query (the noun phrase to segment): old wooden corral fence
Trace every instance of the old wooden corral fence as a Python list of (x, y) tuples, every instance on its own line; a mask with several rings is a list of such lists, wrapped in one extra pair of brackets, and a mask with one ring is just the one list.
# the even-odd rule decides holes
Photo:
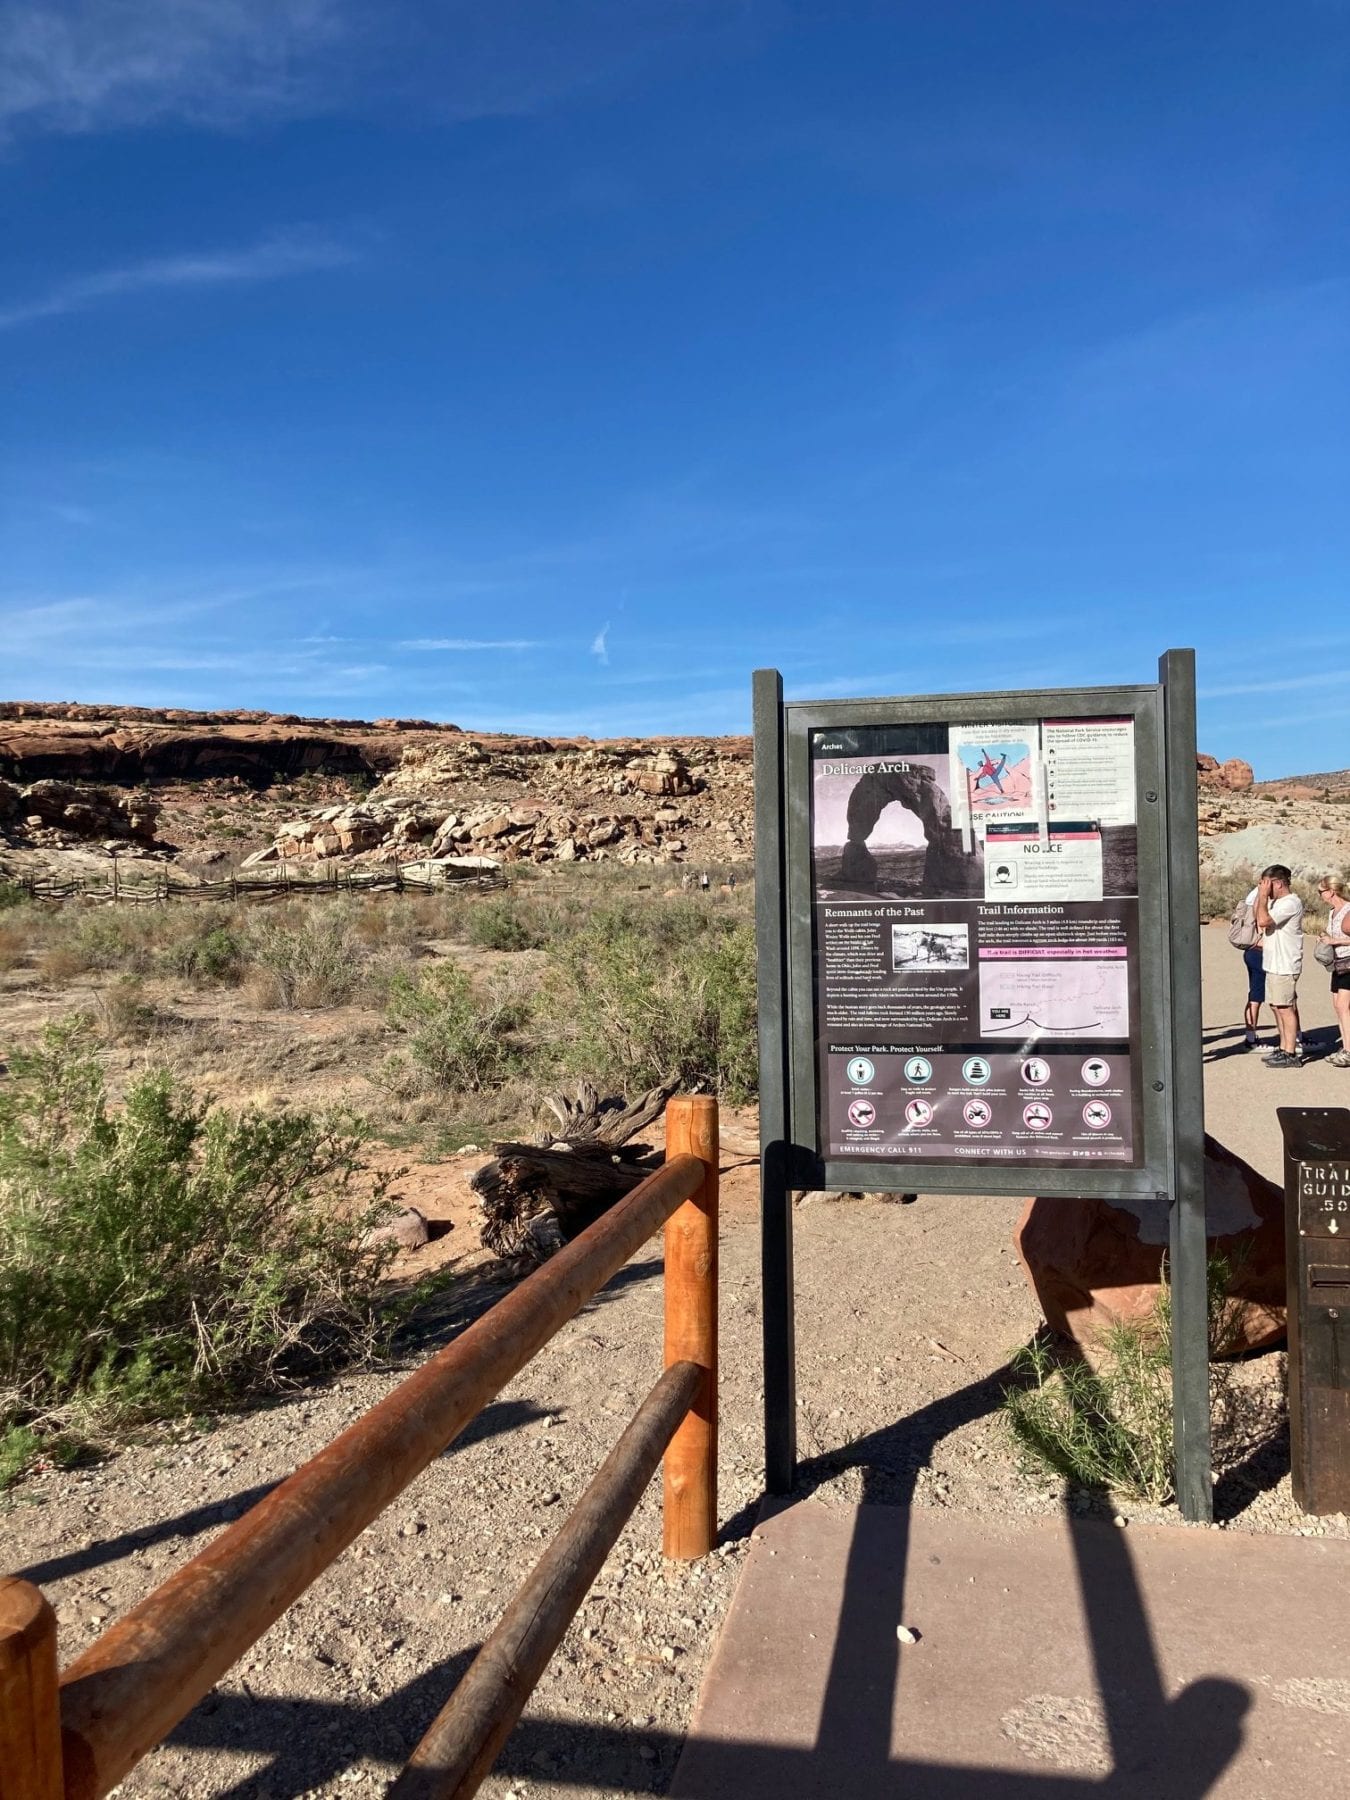
[(459, 870), (452, 873), (426, 872), (393, 864), (384, 867), (353, 869), (331, 862), (312, 866), (303, 873), (291, 871), (284, 865), (213, 880), (175, 880), (166, 868), (147, 876), (126, 877), (114, 870), (108, 878), (66, 877), (27, 874), (8, 879), (32, 900), (52, 902), (74, 901), (131, 905), (163, 905), (175, 900), (211, 900), (231, 902), (367, 892), (441, 893), (462, 888), (501, 888), (507, 883), (500, 869)]
[(715, 1099), (682, 1096), (668, 1106), (665, 1163), (591, 1227), (488, 1311), (106, 1632), (59, 1675), (55, 1613), (38, 1588), (14, 1577), (0, 1584), (0, 1794), (7, 1800), (94, 1800), (119, 1783), (387, 1505), (413, 1480), (664, 1223), (665, 1227), (665, 1370), (390, 1789), (400, 1800), (465, 1800), (483, 1780), (614, 1543), (664, 1456), (664, 1551), (669, 1558), (694, 1559), (712, 1550), (716, 1531), (716, 1438), (718, 1114)]

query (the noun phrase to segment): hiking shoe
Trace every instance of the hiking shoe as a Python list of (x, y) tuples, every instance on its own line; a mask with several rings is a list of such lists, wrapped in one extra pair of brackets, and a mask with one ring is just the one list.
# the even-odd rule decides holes
[(1304, 1064), (1306, 1059), (1299, 1053), (1287, 1053), (1283, 1051), (1278, 1051), (1262, 1059), (1264, 1065), (1274, 1068), (1301, 1068)]
[(1341, 1048), (1326, 1059), (1332, 1066), (1344, 1068), (1350, 1067), (1350, 1053)]
[(1268, 1053), (1260, 1059), (1264, 1065), (1276, 1065), (1288, 1059), (1289, 1053), (1278, 1047)]

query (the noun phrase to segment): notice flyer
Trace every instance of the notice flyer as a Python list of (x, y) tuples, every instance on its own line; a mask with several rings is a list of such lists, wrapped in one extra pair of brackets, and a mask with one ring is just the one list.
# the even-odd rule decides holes
[(828, 1159), (1026, 1162), (1041, 1166), (1138, 1161), (1138, 901), (1132, 721), (1055, 721), (1051, 741), (1072, 775), (1066, 790), (1093, 804), (1047, 818), (1050, 776), (1041, 781), (1047, 726), (889, 726), (816, 731), (812, 737), (812, 859), (822, 1146)]
[(989, 899), (1100, 900), (1103, 890), (1103, 852), (1101, 831), (1094, 821), (1051, 824), (1043, 836), (1036, 827), (998, 823), (989, 825), (984, 843), (985, 897)]
[(1038, 726), (1034, 724), (1005, 725), (949, 727), (951, 765), (955, 778), (953, 792), (953, 821), (959, 828), (968, 825), (978, 829), (992, 820), (1033, 822), (1038, 816), (1041, 758)]
[(1102, 826), (1131, 826), (1136, 824), (1133, 719), (1046, 720), (1040, 730), (1049, 817), (1093, 818)]

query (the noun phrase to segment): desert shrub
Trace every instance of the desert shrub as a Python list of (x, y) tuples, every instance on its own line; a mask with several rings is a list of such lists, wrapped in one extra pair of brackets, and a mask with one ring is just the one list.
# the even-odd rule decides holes
[(245, 943), (241, 933), (227, 926), (214, 925), (205, 930), (198, 929), (168, 946), (165, 955), (166, 964), (176, 973), (201, 985), (227, 985), (241, 980), (246, 960)]
[(0, 912), (4, 912), (25, 904), (29, 899), (22, 886), (5, 878), (0, 878)]
[(386, 1065), (386, 1077), (396, 1089), (419, 1085), (467, 1093), (496, 1087), (521, 1067), (525, 1052), (516, 1035), (525, 1022), (525, 1010), (518, 1000), (499, 985), (480, 993), (463, 970), (448, 962), (438, 962), (416, 976), (401, 974), (392, 981), (386, 1015), (389, 1025), (406, 1039), (405, 1049)]
[(520, 908), (509, 899), (493, 899), (474, 906), (469, 913), (467, 923), (467, 941), (477, 947), (505, 951), (515, 951), (537, 948), (541, 942)]
[(124, 974), (117, 977), (94, 997), (95, 1015), (101, 1035), (110, 1042), (121, 1044), (140, 1042), (152, 1034), (161, 1021), (160, 1011), (147, 996), (142, 978), (133, 974)]
[(387, 1008), (393, 990), (399, 979), (408, 977), (414, 973), (414, 950), (396, 940), (391, 940), (368, 954), (361, 968), (357, 996), (361, 1003), (383, 1010)]
[[(1165, 1275), (1150, 1316), (1140, 1321), (1118, 1323), (1098, 1336), (1091, 1363), (1076, 1353), (1059, 1352), (1044, 1338), (1035, 1339), (1012, 1356), (1011, 1367), (1023, 1384), (1005, 1394), (1004, 1417), (1026, 1464), (1055, 1473), (1077, 1486), (1159, 1504), (1172, 1497), (1175, 1479), (1171, 1362), (1171, 1294)], [(1209, 1354), (1231, 1351), (1238, 1325), (1237, 1309), (1229, 1297), (1234, 1267), (1224, 1256), (1212, 1256), (1207, 1267)]]
[(26, 953), (28, 944), (28, 935), (21, 925), (0, 919), (0, 971), (16, 968), (22, 961)]
[(362, 1246), (384, 1195), (362, 1166), (362, 1133), (350, 1118), (306, 1112), (217, 1111), (162, 1069), (133, 1081), (120, 1108), (110, 1107), (83, 1020), (48, 1027), (38, 1050), (9, 1058), (13, 1081), (0, 1091), (0, 1458), (12, 1469), (52, 1436), (96, 1438), (132, 1423), (243, 1400), (365, 1353), (377, 1338), (376, 1288), (389, 1252)]
[(637, 1090), (674, 1075), (684, 1085), (716, 1091), (732, 1102), (746, 1101), (756, 1094), (758, 1074), (754, 939), (749, 925), (686, 903), (643, 910), (624, 907), (601, 913), (551, 950), (550, 997), (561, 1038), (561, 1059), (566, 1069), (625, 1090)]
[(339, 902), (323, 905), (310, 902), (281, 914), (269, 914), (251, 921), (245, 934), (245, 952), (259, 978), (251, 988), (260, 1003), (283, 1007), (318, 1007), (341, 1004), (351, 997), (360, 980), (361, 966), (350, 907)]
[(61, 985), (86, 971), (89, 965), (72, 945), (67, 942), (58, 942), (45, 947), (38, 959), (38, 972), (43, 980), (54, 985)]
[(1039, 1337), (1012, 1357), (1013, 1372), (1028, 1385), (1008, 1392), (1004, 1413), (1016, 1443), (1028, 1462), (1059, 1474), (1077, 1486), (1107, 1491), (1154, 1503), (1164, 1502), (1173, 1492), (1174, 1475), (1170, 1337), (1158, 1315), (1146, 1325), (1118, 1324), (1102, 1335), (1095, 1353), (1096, 1367), (1077, 1357), (1059, 1356)]

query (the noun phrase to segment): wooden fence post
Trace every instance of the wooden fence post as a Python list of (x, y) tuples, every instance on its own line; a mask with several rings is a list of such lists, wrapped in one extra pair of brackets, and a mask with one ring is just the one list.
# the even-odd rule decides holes
[(674, 1212), (665, 1227), (665, 1366), (688, 1360), (705, 1371), (698, 1397), (675, 1434), (664, 1459), (663, 1546), (666, 1557), (688, 1561), (709, 1554), (715, 1545), (717, 1529), (717, 1394), (719, 1118), (717, 1100), (709, 1096), (675, 1096), (666, 1110), (666, 1156), (693, 1155), (705, 1164), (703, 1188)]
[(64, 1791), (57, 1665), (56, 1616), (38, 1588), (16, 1577), (0, 1579), (0, 1800), (61, 1800)]

